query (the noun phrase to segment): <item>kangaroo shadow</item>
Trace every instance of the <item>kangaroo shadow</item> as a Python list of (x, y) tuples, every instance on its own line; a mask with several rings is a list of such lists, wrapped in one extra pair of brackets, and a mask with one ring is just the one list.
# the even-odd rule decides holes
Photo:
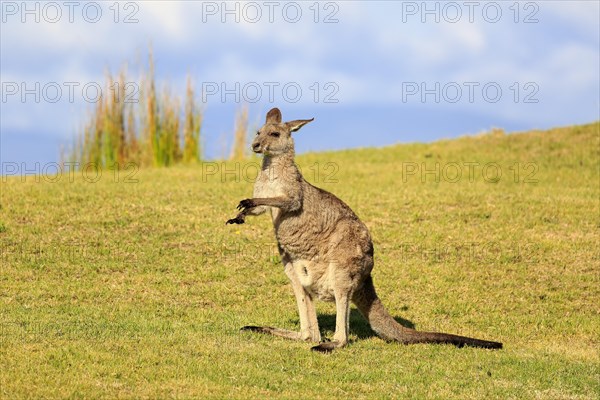
[[(359, 339), (365, 339), (376, 336), (365, 318), (357, 310), (351, 307), (349, 324), (350, 326), (350, 332), (356, 334)], [(336, 319), (336, 314), (319, 314), (317, 317), (321, 331), (335, 331)], [(397, 322), (404, 327), (414, 329), (415, 325), (412, 321), (399, 317), (393, 317)]]

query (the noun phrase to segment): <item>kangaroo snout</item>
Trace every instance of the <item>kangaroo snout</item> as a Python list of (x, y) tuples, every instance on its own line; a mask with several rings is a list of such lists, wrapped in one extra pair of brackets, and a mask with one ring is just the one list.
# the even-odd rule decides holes
[(260, 143), (256, 143), (256, 142), (252, 144), (252, 150), (256, 153), (260, 153)]

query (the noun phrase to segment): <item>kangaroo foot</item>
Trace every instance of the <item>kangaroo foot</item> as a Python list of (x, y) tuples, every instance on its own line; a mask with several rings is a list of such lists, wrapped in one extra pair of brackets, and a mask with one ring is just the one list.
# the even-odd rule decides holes
[(256, 332), (264, 334), (269, 334), (275, 336), (282, 337), (287, 339), (298, 340), (302, 340), (301, 333), (299, 332), (282, 329), (272, 327), (250, 326), (245, 326), (240, 329), (240, 331), (247, 331)]
[(311, 350), (323, 353), (331, 353), (332, 351), (345, 345), (338, 341), (331, 341), (329, 342), (325, 342), (321, 343), (318, 345), (311, 348)]

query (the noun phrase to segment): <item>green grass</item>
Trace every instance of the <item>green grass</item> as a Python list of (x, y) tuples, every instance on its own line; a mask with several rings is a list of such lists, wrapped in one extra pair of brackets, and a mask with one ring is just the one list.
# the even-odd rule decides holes
[[(265, 398), (515, 398), (597, 399), (599, 395), (599, 169), (599, 123), (589, 125), (511, 135), (493, 134), (432, 143), (303, 155), (297, 158), (308, 180), (335, 193), (349, 204), (370, 228), (375, 243), (376, 263), (373, 275), (379, 293), (390, 312), (423, 330), (436, 330), (502, 341), (506, 348), (496, 351), (436, 345), (407, 346), (379, 341), (354, 310), (351, 319), (351, 345), (330, 355), (312, 353), (307, 344), (237, 331), (244, 324), (260, 324), (298, 328), (295, 300), (278, 259), (269, 217), (251, 218), (245, 226), (225, 226), (225, 221), (235, 215), (235, 205), (252, 193), (253, 166), (229, 164), (211, 164), (140, 170), (129, 183), (106, 169), (98, 182), (87, 183), (77, 171), (72, 181), (14, 177), (3, 180), (0, 216), (1, 273), (0, 278), (0, 398)], [(323, 333), (330, 337), (334, 326), (334, 306), (320, 302), (317, 307)], [(430, 170), (437, 162), (447, 175), (406, 175), (416, 164), (421, 171), (423, 162)], [(482, 178), (482, 166), (495, 162), (503, 175), (496, 179), (490, 166)], [(463, 169), (463, 177), (454, 181), (453, 162)], [(475, 165), (471, 183), (466, 165)]]

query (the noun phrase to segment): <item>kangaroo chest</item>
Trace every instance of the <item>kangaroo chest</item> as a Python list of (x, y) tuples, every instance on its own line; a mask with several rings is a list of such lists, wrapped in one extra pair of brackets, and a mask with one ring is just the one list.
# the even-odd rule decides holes
[[(319, 260), (316, 244), (307, 238), (308, 231), (304, 221), (296, 216), (285, 220), (279, 219), (281, 212), (277, 207), (268, 207), (271, 213), (279, 246), (285, 259), (292, 264), (294, 273), (302, 286), (310, 293), (321, 300), (330, 301), (334, 300), (333, 287), (333, 265), (325, 260)], [(291, 170), (286, 171), (288, 175), (278, 176), (279, 171), (273, 168), (264, 168), (256, 180), (254, 187), (253, 198), (266, 198), (285, 197), (294, 191), (299, 183), (295, 178), (296, 174)]]
[[(254, 185), (253, 198), (269, 198), (280, 197), (285, 195), (284, 185), (282, 180), (275, 175), (273, 169), (266, 169), (261, 171)], [(267, 207), (270, 211), (274, 223), (280, 212), (279, 209), (272, 207)]]

